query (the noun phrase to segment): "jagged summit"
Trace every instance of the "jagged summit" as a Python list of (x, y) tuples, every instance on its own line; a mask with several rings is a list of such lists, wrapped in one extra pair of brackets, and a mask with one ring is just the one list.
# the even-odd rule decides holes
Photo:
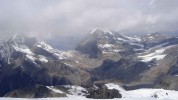
[(8, 39), (4, 41), (3, 42), (10, 45), (18, 46), (22, 45), (26, 45), (30, 47), (33, 47), (31, 46), (36, 45), (34, 44), (40, 42), (40, 40), (35, 37), (29, 37), (23, 34), (16, 34), (14, 35)]
[(117, 32), (112, 32), (108, 30), (98, 29), (94, 29), (94, 30), (90, 32), (93, 34), (89, 34), (89, 36), (83, 41), (79, 45), (76, 49), (76, 50), (81, 52), (85, 54), (89, 54), (89, 56), (95, 58), (99, 56), (109, 56), (118, 55), (118, 52), (127, 51), (135, 51), (139, 49), (139, 50), (143, 49), (143, 45), (139, 43), (142, 41), (140, 37), (133, 37), (122, 34), (116, 33)]
[(176, 37), (168, 34), (160, 33), (156, 32), (158, 33), (153, 33), (145, 35), (142, 37), (143, 42), (148, 43), (158, 43), (158, 42), (166, 40), (167, 39), (174, 38)]
[(111, 35), (115, 35), (110, 31), (105, 29), (97, 28), (93, 30), (90, 32), (90, 34), (95, 35), (107, 35), (105, 34)]
[(8, 64), (14, 63), (13, 62), (13, 61), (19, 58), (24, 59), (25, 56), (25, 59), (35, 64), (40, 61), (40, 62), (45, 63), (46, 63), (51, 60), (57, 60), (64, 59), (68, 59), (69, 56), (67, 52), (64, 52), (57, 49), (55, 49), (43, 41), (40, 40), (34, 37), (30, 37), (23, 35), (15, 35), (13, 36), (7, 40), (0, 43), (0, 55), (1, 59), (3, 59), (8, 62)]
[(13, 40), (26, 38), (28, 37), (24, 34), (16, 34), (12, 35), (9, 39), (9, 41), (13, 41)]
[(170, 38), (174, 36), (168, 34), (160, 33), (156, 32), (158, 33), (147, 34), (148, 37), (151, 38)]
[(100, 28), (96, 28), (94, 29), (89, 33), (91, 34), (95, 34), (102, 33), (106, 30)]

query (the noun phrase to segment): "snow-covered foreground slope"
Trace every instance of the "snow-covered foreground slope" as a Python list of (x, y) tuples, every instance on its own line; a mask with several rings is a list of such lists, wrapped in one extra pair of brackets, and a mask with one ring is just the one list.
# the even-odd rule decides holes
[[(113, 100), (178, 100), (178, 91), (169, 90), (159, 89), (140, 89), (127, 91), (125, 90), (120, 86), (116, 84), (112, 83), (109, 83), (104, 85), (109, 89), (114, 89), (118, 90), (122, 94), (122, 98), (117, 98)], [(70, 94), (67, 94), (68, 97), (56, 98), (45, 98), (31, 99), (25, 98), (21, 99), (19, 98), (0, 98), (0, 100), (97, 100), (95, 99), (91, 99), (87, 98), (83, 95), (79, 95), (78, 93), (82, 93), (81, 91), (85, 90), (86, 91), (85, 89), (79, 86), (66, 86), (71, 88), (69, 90)], [(61, 93), (62, 91), (55, 89), (52, 87), (48, 87), (51, 89), (57, 92), (59, 92)], [(107, 100), (105, 99), (99, 99), (102, 100)], [(111, 98), (110, 100), (112, 100)]]
[(121, 95), (122, 93), (123, 98), (126, 98), (126, 100), (128, 99), (129, 100), (138, 100), (142, 99), (141, 100), (145, 99), (152, 100), (157, 99), (161, 100), (159, 99), (164, 100), (178, 100), (178, 91), (171, 90), (157, 89), (141, 89), (126, 91), (121, 87), (119, 85), (111, 83), (105, 85), (109, 88), (107, 89), (115, 89), (119, 91), (120, 91)]
[[(27, 99), (13, 98), (0, 98), (0, 100), (97, 100), (95, 99), (89, 99), (84, 97), (72, 96), (71, 97), (65, 98), (46, 98), (32, 99)], [(128, 98), (114, 99), (115, 100), (178, 100), (176, 99), (159, 99), (148, 97), (144, 98)], [(105, 99), (98, 99), (101, 100), (107, 100)], [(106, 99), (109, 100), (114, 100), (112, 99)]]

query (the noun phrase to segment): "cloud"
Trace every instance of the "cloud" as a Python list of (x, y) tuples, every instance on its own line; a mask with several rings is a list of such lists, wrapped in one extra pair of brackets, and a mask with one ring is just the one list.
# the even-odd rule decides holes
[(33, 36), (38, 36), (42, 38), (47, 38), (55, 36), (66, 35), (75, 35), (79, 36), (85, 34), (96, 27), (101, 28), (109, 29), (110, 30), (122, 32), (141, 33), (164, 32), (164, 33), (171, 32), (178, 32), (178, 19), (177, 21), (178, 15), (178, 0), (0, 0), (0, 33), (1, 37), (10, 35), (14, 33), (22, 33), (27, 34)]

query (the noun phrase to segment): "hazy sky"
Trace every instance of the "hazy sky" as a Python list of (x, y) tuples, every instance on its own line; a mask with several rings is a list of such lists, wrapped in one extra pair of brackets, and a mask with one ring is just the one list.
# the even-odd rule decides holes
[(178, 32), (178, 0), (0, 0), (0, 37), (10, 35), (16, 33), (23, 33), (37, 36), (45, 38), (48, 38), (52, 36), (65, 35), (75, 35), (79, 36), (87, 33), (91, 30), (95, 28), (102, 28), (115, 31), (137, 33), (160, 32), (174, 32), (172, 33)]

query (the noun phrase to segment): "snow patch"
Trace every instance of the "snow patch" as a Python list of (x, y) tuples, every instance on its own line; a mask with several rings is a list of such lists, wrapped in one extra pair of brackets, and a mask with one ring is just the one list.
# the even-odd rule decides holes
[(39, 55), (39, 60), (42, 62), (47, 63), (48, 62), (47, 58), (41, 55)]
[(132, 37), (128, 36), (127, 36), (123, 34), (121, 35), (130, 41), (135, 42), (139, 42), (143, 40), (139, 37), (135, 36)]
[(33, 54), (30, 49), (26, 47), (25, 49), (25, 47), (23, 48), (18, 47), (13, 45), (14, 49), (17, 51), (28, 54)]
[(127, 36), (126, 38), (133, 41), (138, 41), (139, 42), (143, 40), (141, 38), (136, 36), (132, 37)]
[(107, 83), (109, 84), (104, 84), (106, 85), (108, 89), (115, 89), (119, 91), (121, 92), (119, 93), (121, 93), (123, 97), (121, 98), (127, 98), (125, 99), (131, 100), (137, 98), (139, 100), (143, 100), (145, 98), (150, 98), (150, 100), (157, 99), (164, 99), (169, 100), (169, 99), (173, 100), (177, 100), (178, 98), (178, 91), (169, 90), (159, 89), (140, 89), (127, 91), (122, 88), (122, 87), (117, 84), (111, 83)]
[(54, 92), (59, 93), (63, 94), (61, 93), (63, 93), (61, 90), (57, 89), (52, 86), (46, 86), (46, 87)]
[(151, 40), (155, 38), (152, 36), (147, 37)]
[(107, 30), (104, 31), (105, 33), (109, 33), (110, 35), (114, 35), (111, 31)]
[(128, 41), (122, 38), (117, 38), (117, 40), (125, 42)]
[(48, 51), (53, 50), (53, 48), (45, 43), (46, 42), (40, 41), (42, 42), (38, 42), (36, 46), (44, 49)]
[(158, 60), (165, 59), (163, 58), (167, 55), (159, 55), (153, 56), (149, 56), (145, 55), (147, 56), (141, 56), (139, 57), (143, 60), (140, 61), (147, 62), (148, 62), (154, 59)]
[(147, 62), (148, 62), (154, 59), (158, 60), (165, 59), (163, 58), (167, 55), (162, 53), (166, 50), (164, 49), (159, 49), (154, 52), (143, 56), (139, 56), (137, 57), (143, 59), (140, 61)]
[(107, 44), (101, 45), (102, 44), (98, 45), (99, 47), (104, 48), (110, 48), (114, 46), (111, 44)]
[(86, 95), (87, 91), (85, 88), (79, 86), (65, 85), (64, 86), (64, 87), (69, 89), (68, 92), (69, 90), (69, 94), (78, 96), (82, 96)]
[(104, 85), (109, 89), (115, 89), (121, 92), (125, 91), (125, 89), (118, 85), (113, 83), (109, 83)]
[(126, 92), (128, 93), (127, 98), (139, 98), (137, 97), (141, 98), (150, 97), (162, 99), (168, 99), (177, 100), (178, 98), (178, 94), (177, 96), (178, 92), (176, 91), (171, 90), (157, 89), (137, 89), (139, 90), (134, 90)]
[(34, 62), (36, 59), (36, 58), (31, 55), (26, 55), (27, 58)]
[[(60, 51), (56, 49), (53, 48), (44, 42), (39, 42), (39, 44), (38, 42), (36, 46), (43, 49), (47, 51), (53, 55), (60, 60), (65, 59), (67, 59), (73, 56), (71, 52), (67, 51)], [(44, 58), (41, 60), (43, 60), (48, 61), (44, 59)]]
[[(148, 62), (154, 59), (159, 60), (166, 58), (164, 57), (168, 55), (163, 53), (165, 52), (164, 51), (175, 46), (176, 45), (173, 45), (159, 49), (155, 50), (155, 52), (140, 56), (137, 57), (143, 60), (140, 61), (147, 62)], [(164, 44), (159, 45), (152, 48), (147, 51), (147, 53), (156, 48), (161, 47), (167, 44), (168, 43), (164, 43)]]

